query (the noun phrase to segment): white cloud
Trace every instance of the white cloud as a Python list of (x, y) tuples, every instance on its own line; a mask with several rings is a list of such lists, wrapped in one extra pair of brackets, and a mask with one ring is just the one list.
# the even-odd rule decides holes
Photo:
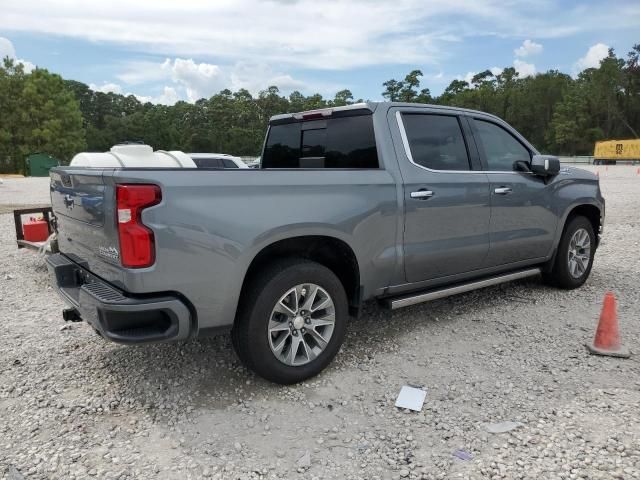
[[(301, 70), (345, 70), (382, 65), (415, 66), (439, 70), (456, 55), (457, 43), (490, 36), (508, 41), (527, 39), (516, 51), (528, 54), (517, 58), (528, 59), (541, 45), (529, 39), (535, 38), (543, 44), (545, 39), (563, 37), (582, 32), (601, 31), (603, 27), (630, 30), (640, 25), (640, 5), (631, 0), (612, 8), (605, 2), (571, 6), (549, 0), (539, 2), (482, 0), (400, 0), (392, 2), (377, 0), (360, 0), (319, 2), (315, 0), (221, 0), (206, 2), (199, 0), (172, 2), (152, 0), (96, 2), (81, 0), (1, 0), (0, 32), (28, 32), (83, 40), (119, 47), (125, 55), (129, 52), (140, 52), (148, 56), (126, 68), (112, 80), (123, 85), (145, 85), (145, 93), (152, 83), (154, 87), (171, 86), (181, 98), (192, 98), (235, 85), (243, 85), (251, 91), (264, 88), (276, 80), (293, 88), (303, 89), (303, 82), (294, 72)], [(305, 82), (308, 91), (328, 91), (332, 85)], [(165, 69), (160, 68), (157, 58), (172, 59)], [(262, 77), (245, 74), (243, 65), (250, 65), (246, 70)], [(208, 66), (218, 67), (221, 71), (207, 70)]]
[[(161, 82), (171, 82), (175, 85), (170, 87), (179, 99), (183, 98), (193, 102), (201, 98), (208, 97), (229, 86), (229, 75), (224, 73), (219, 65), (207, 63), (197, 63), (192, 59), (175, 58), (171, 59), (167, 58), (164, 62), (138, 61), (129, 62), (125, 64), (125, 70), (116, 74), (116, 78), (131, 86)], [(152, 101), (153, 96), (137, 96), (143, 101)], [(164, 100), (172, 99), (171, 93)], [(184, 95), (177, 93), (182, 91)]]
[(597, 43), (589, 48), (585, 56), (581, 58), (576, 62), (574, 66), (577, 73), (585, 69), (590, 68), (598, 68), (600, 64), (600, 61), (608, 55), (609, 46), (605, 44), (601, 43)]
[(171, 80), (184, 88), (189, 101), (194, 102), (201, 98), (210, 96), (223, 88), (224, 82), (222, 75), (221, 68), (217, 65), (206, 63), (197, 63), (190, 59), (175, 58), (172, 62), (169, 58), (161, 65), (161, 69), (169, 74)]
[(150, 61), (129, 61), (124, 64), (124, 70), (115, 75), (119, 80), (129, 85), (135, 85), (166, 80), (168, 77), (166, 70), (162, 69), (162, 63)]
[[(159, 82), (169, 82), (173, 84), (172, 88), (177, 94), (179, 98), (194, 102), (201, 98), (208, 98), (226, 88), (236, 91), (242, 88), (246, 89), (254, 95), (272, 85), (276, 85), (284, 95), (298, 89), (304, 93), (313, 93), (318, 92), (331, 95), (344, 86), (327, 83), (306, 82), (274, 69), (265, 63), (241, 62), (231, 65), (220, 65), (203, 62), (199, 64), (192, 59), (176, 58), (168, 58), (161, 62), (140, 61), (126, 63), (124, 71), (116, 75), (118, 79), (131, 86), (136, 86), (141, 84)], [(146, 101), (151, 101), (152, 96), (138, 96)]]
[[(393, 2), (362, 0), (320, 2), (313, 0), (220, 0), (213, 2), (190, 0), (171, 2), (153, 0), (94, 2), (83, 0), (3, 0), (0, 31), (35, 32), (127, 46), (146, 53), (174, 58), (194, 58), (226, 64), (238, 62), (265, 63), (287, 71), (289, 66), (313, 69), (345, 69), (384, 64), (433, 66), (452, 53), (448, 46), (465, 38), (489, 35), (505, 38), (546, 38), (566, 36), (580, 32), (601, 30), (603, 25), (614, 25), (618, 29), (637, 27), (640, 22), (640, 8), (632, 1), (612, 8), (604, 1), (586, 7), (582, 5), (568, 6), (547, 0), (541, 2), (481, 0), (428, 0), (426, 7), (424, 0), (397, 0)], [(522, 48), (528, 51), (526, 40)]]
[(525, 62), (519, 59), (515, 59), (513, 63), (514, 68), (518, 73), (520, 78), (536, 75), (536, 68), (534, 64)]
[(34, 64), (26, 60), (21, 59), (17, 58), (15, 49), (13, 43), (8, 39), (0, 36), (0, 61), (1, 63), (6, 56), (18, 63), (24, 64), (23, 65), (25, 73), (29, 73), (37, 67)]
[(103, 85), (99, 86), (90, 82), (89, 86), (92, 90), (97, 91), (104, 93), (113, 92), (111, 93), (122, 94), (122, 88), (119, 84), (106, 82)]
[(521, 46), (514, 50), (515, 55), (519, 57), (525, 57), (538, 54), (543, 51), (543, 46), (540, 44), (527, 39), (523, 43)]
[(16, 59), (17, 62), (22, 64), (26, 73), (30, 73), (34, 70), (36, 69), (36, 65), (31, 62), (28, 61), (23, 59)]
[[(518, 73), (520, 78), (535, 75), (536, 71), (536, 68), (534, 64), (530, 64), (518, 59), (514, 59), (514, 67)], [(479, 72), (467, 72), (467, 74), (463, 76), (459, 75), (454, 78), (466, 81), (473, 89), (472, 78)], [(496, 77), (502, 73), (505, 69), (495, 66), (488, 70)]]
[(467, 74), (463, 77), (458, 77), (458, 78), (463, 80), (469, 84), (470, 86), (472, 83), (472, 78), (478, 73), (476, 72), (467, 72)]
[[(423, 29), (423, 22), (453, 10), (446, 0), (436, 0), (428, 10), (417, 0), (402, 0), (400, 5), (360, 0), (327, 4), (310, 0), (280, 2), (271, 0), (248, 0), (205, 2), (198, 0), (184, 0), (177, 2), (114, 0), (106, 3), (81, 0), (3, 0), (0, 30), (37, 32), (130, 46), (149, 53), (182, 58), (216, 58), (225, 63), (240, 61), (295, 66), (318, 69), (345, 69), (382, 63), (432, 63), (442, 51), (437, 44), (459, 40), (456, 29), (435, 23)], [(482, 9), (474, 6), (472, 0), (459, 0), (469, 5), (468, 14), (482, 15)]]
[[(462, 80), (466, 81), (470, 86), (474, 86), (472, 84), (472, 80), (475, 75), (479, 73), (480, 72), (470, 71), (472, 72), (467, 72), (464, 76), (458, 75), (454, 79)], [(488, 70), (495, 76), (496, 76), (502, 73), (503, 69), (498, 67), (493, 67), (489, 69)]]
[(233, 90), (244, 88), (254, 94), (270, 86), (275, 85), (283, 92), (290, 92), (294, 90), (308, 91), (310, 86), (300, 80), (294, 79), (291, 75), (275, 71), (268, 65), (263, 63), (256, 63), (240, 62), (232, 67), (230, 74), (230, 88)]
[[(172, 105), (180, 100), (178, 93), (175, 88), (169, 86), (165, 86), (161, 94), (157, 96), (153, 96), (135, 95), (138, 100), (143, 103), (150, 102), (155, 104)], [(130, 96), (130, 93), (126, 94)]]
[(15, 49), (11, 41), (4, 37), (0, 37), (0, 58), (3, 59), (7, 57), (14, 59), (16, 58), (16, 54)]

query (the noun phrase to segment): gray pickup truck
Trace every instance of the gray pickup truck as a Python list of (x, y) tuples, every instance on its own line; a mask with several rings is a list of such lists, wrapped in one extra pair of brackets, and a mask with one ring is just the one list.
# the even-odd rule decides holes
[(111, 168), (58, 167), (51, 170), (51, 195), (59, 253), (47, 258), (53, 282), (70, 307), (64, 311), (65, 320), (85, 320), (104, 338), (126, 344), (180, 340), (230, 330), (237, 354), (248, 367), (269, 380), (284, 384), (305, 380), (326, 368), (341, 347), (349, 317), (358, 315), (363, 301), (374, 299), (393, 309), (508, 281), (539, 275), (548, 283), (567, 290), (581, 286), (588, 277), (603, 226), (605, 205), (596, 176), (580, 169), (561, 168), (557, 158), (542, 155), (507, 123), (487, 113), (439, 106), (396, 103), (367, 103), (277, 116), (270, 120), (259, 169)]

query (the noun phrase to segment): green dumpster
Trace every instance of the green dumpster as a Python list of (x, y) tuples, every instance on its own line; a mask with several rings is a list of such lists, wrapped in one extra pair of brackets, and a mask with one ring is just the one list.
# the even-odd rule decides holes
[(27, 175), (37, 177), (45, 177), (49, 176), (49, 169), (59, 165), (59, 161), (47, 153), (35, 153), (27, 156)]

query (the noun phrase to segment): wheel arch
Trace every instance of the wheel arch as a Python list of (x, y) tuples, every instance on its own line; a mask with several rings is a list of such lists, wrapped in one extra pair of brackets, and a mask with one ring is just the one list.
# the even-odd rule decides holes
[(596, 247), (599, 240), (598, 235), (600, 231), (601, 223), (601, 211), (599, 207), (593, 204), (579, 204), (570, 209), (564, 220), (562, 233), (569, 221), (577, 216), (584, 216), (589, 220), (593, 228), (593, 231), (596, 237)]
[(344, 287), (349, 304), (349, 313), (354, 316), (358, 315), (362, 298), (362, 288), (360, 282), (360, 267), (354, 251), (345, 241), (328, 235), (302, 235), (278, 240), (262, 248), (253, 258), (247, 269), (243, 281), (239, 301), (240, 303), (245, 294), (245, 290), (251, 279), (265, 266), (277, 261), (288, 258), (301, 258), (319, 263), (330, 269), (338, 278)]
[(543, 271), (547, 272), (551, 271), (557, 255), (558, 247), (569, 221), (577, 216), (585, 216), (590, 222), (594, 231), (597, 249), (599, 242), (599, 234), (601, 230), (602, 220), (602, 207), (596, 204), (589, 202), (580, 202), (568, 208), (560, 223), (561, 228), (557, 228), (557, 234), (554, 242), (553, 253), (549, 261), (544, 264)]

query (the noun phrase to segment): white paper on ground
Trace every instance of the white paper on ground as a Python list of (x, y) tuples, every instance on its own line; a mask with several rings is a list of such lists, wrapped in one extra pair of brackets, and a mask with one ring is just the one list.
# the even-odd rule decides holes
[(416, 411), (421, 411), (426, 395), (426, 391), (422, 390), (422, 389), (409, 386), (403, 386), (396, 400), (395, 407), (404, 408)]
[(485, 429), (490, 433), (496, 434), (509, 432), (510, 431), (524, 426), (524, 424), (520, 422), (505, 421), (505, 422), (490, 424), (486, 424)]

